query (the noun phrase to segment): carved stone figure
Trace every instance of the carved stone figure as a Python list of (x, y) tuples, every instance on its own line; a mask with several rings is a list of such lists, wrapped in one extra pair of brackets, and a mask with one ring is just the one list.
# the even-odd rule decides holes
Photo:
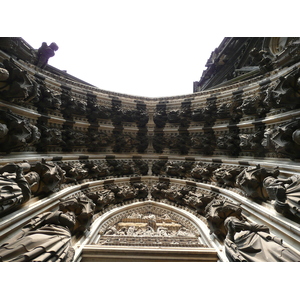
[(297, 70), (293, 72), (285, 77), (280, 77), (279, 79), (279, 83), (271, 92), (271, 100), (272, 106), (276, 108), (281, 107), (292, 109), (299, 108), (300, 104), (300, 73), (298, 69)]
[(217, 165), (198, 162), (191, 171), (191, 176), (196, 179), (204, 181), (210, 181), (213, 175), (213, 171), (217, 169), (218, 167)]
[(95, 209), (95, 213), (99, 212), (104, 208), (108, 207), (110, 204), (114, 204), (115, 202), (115, 197), (116, 199), (114, 192), (107, 186), (105, 186), (105, 188), (103, 190), (94, 192), (88, 192), (87, 191), (86, 196), (93, 201), (96, 206)]
[(71, 232), (75, 223), (75, 216), (73, 212), (64, 213), (61, 211), (56, 211), (54, 212), (46, 212), (32, 219), (29, 224), (25, 225), (19, 234), (9, 240), (9, 241), (0, 246), (0, 261), (13, 262), (69, 262), (73, 259), (75, 252), (71, 245)]
[(26, 71), (22, 70), (19, 66), (16, 65), (13, 59), (8, 60), (4, 60), (2, 64), (0, 63), (2, 78), (0, 86), (0, 97), (5, 100), (12, 102), (29, 102), (37, 96), (38, 89), (38, 85), (35, 80), (34, 80), (28, 75)]
[(238, 174), (242, 171), (242, 167), (238, 167), (232, 166), (234, 167), (223, 167), (219, 168), (214, 171), (213, 172), (213, 180), (219, 183), (219, 184), (231, 187), (235, 187), (236, 185), (236, 178)]
[(280, 156), (287, 157), (293, 160), (300, 158), (300, 119), (298, 118), (285, 124), (269, 130), (265, 132), (265, 137), (261, 144), (269, 150), (274, 149)]
[(22, 167), (16, 164), (7, 164), (0, 169), (0, 215), (4, 215), (8, 213), (13, 209), (19, 206), (27, 201), (31, 198), (31, 188), (30, 184), (34, 184), (33, 179), (30, 183), (29, 177), (25, 178)]
[(168, 119), (167, 112), (166, 114), (166, 109), (165, 105), (157, 105), (156, 111), (155, 111), (153, 116), (153, 120), (155, 124), (158, 128), (163, 128), (165, 125)]
[(152, 173), (155, 175), (161, 175), (165, 174), (166, 169), (166, 165), (167, 161), (165, 160), (156, 160), (154, 161), (153, 162), (152, 169)]
[(70, 182), (79, 182), (88, 177), (89, 173), (84, 167), (85, 166), (83, 163), (77, 162), (63, 162), (59, 164), (60, 168), (65, 171), (65, 182), (69, 183)]
[(0, 152), (4, 152), (8, 153), (16, 151), (21, 151), (25, 150), (28, 146), (36, 144), (40, 138), (40, 133), (37, 127), (31, 124), (27, 120), (23, 118), (18, 116), (10, 111), (9, 110), (5, 111), (0, 110)]
[(243, 190), (247, 196), (251, 198), (256, 200), (265, 201), (269, 199), (268, 194), (266, 190), (263, 185), (264, 179), (269, 176), (276, 178), (279, 174), (279, 170), (275, 169), (270, 171), (257, 165), (253, 167), (249, 167), (245, 169), (237, 176), (236, 180), (237, 186)]
[(106, 161), (97, 161), (99, 162), (94, 161), (90, 160), (92, 161), (89, 161), (84, 164), (84, 168), (87, 169), (88, 175), (87, 173), (88, 178), (101, 178), (111, 175), (109, 174), (113, 174), (113, 167), (109, 167), (109, 166)]
[(59, 49), (56, 43), (52, 43), (48, 46), (46, 42), (43, 42), (41, 46), (37, 51), (37, 66), (41, 68), (45, 68), (48, 62), (49, 58), (53, 57), (55, 55), (55, 51), (56, 51)]
[(274, 206), (277, 212), (282, 214), (287, 217), (291, 217), (294, 216), (299, 223), (300, 219), (300, 175), (294, 175), (286, 179), (278, 178), (277, 179), (271, 176), (264, 178), (263, 184), (269, 196), (269, 200), (275, 200)]
[(300, 262), (300, 254), (299, 254), (283, 244), (282, 240), (271, 234), (268, 227), (252, 223), (249, 223), (245, 220), (241, 220), (233, 216), (229, 216), (225, 221), (225, 226), (228, 231), (224, 242), (225, 244), (225, 252), (228, 259), (233, 262)]
[(82, 194), (78, 196), (73, 196), (67, 199), (60, 202), (59, 207), (59, 208), (63, 213), (72, 212), (75, 214), (76, 221), (72, 232), (75, 234), (79, 233), (80, 234), (89, 229), (91, 224), (93, 215), (94, 215), (95, 207), (96, 206), (91, 199), (89, 199), (86, 195)]
[(57, 164), (52, 162), (47, 162), (44, 158), (42, 161), (37, 163), (31, 167), (30, 172), (24, 176), (29, 176), (31, 173), (31, 177), (38, 177), (40, 181), (36, 185), (34, 189), (32, 187), (32, 192), (36, 197), (36, 195), (47, 194), (56, 192), (60, 190), (61, 184), (65, 182), (65, 171), (60, 168)]
[(242, 210), (240, 206), (227, 200), (214, 199), (206, 206), (205, 211), (205, 216), (207, 220), (208, 225), (211, 234), (215, 234), (221, 241), (226, 237), (227, 231), (224, 225), (225, 219), (230, 216), (235, 216), (238, 220), (243, 220), (246, 218), (242, 214)]

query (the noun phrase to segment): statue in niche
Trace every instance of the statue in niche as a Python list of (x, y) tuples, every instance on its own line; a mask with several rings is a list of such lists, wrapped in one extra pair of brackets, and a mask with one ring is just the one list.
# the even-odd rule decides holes
[(153, 147), (156, 153), (162, 153), (167, 143), (166, 139), (165, 138), (163, 133), (155, 133), (153, 137)]
[(268, 51), (264, 50), (258, 50), (257, 48), (253, 48), (249, 53), (249, 55), (253, 57), (253, 61), (258, 65), (263, 72), (268, 72), (273, 70), (274, 64), (270, 55)]
[(108, 164), (104, 161), (91, 161), (93, 160), (89, 161), (84, 164), (84, 168), (87, 169), (88, 172), (87, 177), (90, 178), (102, 178), (110, 175), (113, 174), (113, 168), (108, 166)]
[(236, 178), (236, 183), (238, 187), (244, 191), (247, 196), (255, 200), (261, 201), (265, 201), (269, 199), (268, 193), (264, 187), (263, 182), (266, 177), (271, 177), (275, 178), (279, 175), (279, 171), (277, 168), (273, 170), (269, 171), (265, 168), (261, 168), (259, 164), (257, 166), (245, 168)]
[(77, 183), (81, 181), (89, 176), (89, 171), (84, 168), (85, 166), (85, 164), (80, 162), (61, 162), (60, 164), (59, 162), (59, 166), (65, 173), (65, 182), (68, 183), (73, 182)]
[(134, 196), (138, 199), (143, 199), (147, 198), (148, 194), (148, 188), (144, 183), (140, 182), (134, 182), (132, 183), (131, 184), (132, 188), (136, 191), (136, 196)]
[(119, 186), (114, 184), (113, 184), (108, 187), (112, 190), (111, 191), (115, 194), (115, 202), (117, 203), (121, 203), (124, 201), (131, 200), (137, 197), (138, 193), (138, 190), (132, 186), (126, 185)]
[(37, 82), (30, 77), (27, 72), (19, 68), (15, 63), (13, 59), (5, 60), (0, 64), (2, 79), (0, 82), (0, 97), (4, 100), (12, 102), (16, 102), (20, 103), (32, 101), (37, 95), (38, 91), (38, 86)]
[(228, 103), (224, 103), (222, 104), (217, 108), (217, 112), (216, 112), (218, 120), (219, 119), (225, 119), (230, 117), (230, 113), (229, 112), (230, 108), (230, 104)]
[(35, 164), (31, 166), (30, 171), (26, 176), (30, 176), (34, 178), (39, 178), (38, 183), (32, 188), (32, 192), (34, 196), (40, 195), (44, 195), (56, 192), (60, 190), (61, 186), (65, 181), (65, 171), (60, 168), (57, 164), (52, 162), (47, 162), (43, 158), (42, 161)]
[(253, 223), (249, 223), (245, 220), (238, 219), (234, 216), (228, 216), (224, 222), (224, 225), (227, 231), (227, 234), (224, 242), (225, 246), (225, 252), (228, 259), (232, 262), (300, 262), (300, 254), (299, 254), (290, 248), (284, 245), (282, 240), (269, 233), (269, 228), (264, 225), (260, 225)]
[(210, 101), (207, 101), (206, 106), (204, 107), (202, 112), (203, 116), (203, 120), (205, 121), (205, 125), (208, 126), (212, 126), (214, 123), (216, 119), (216, 114), (217, 110), (216, 101), (214, 100)]
[(290, 109), (294, 109), (299, 108), (300, 102), (300, 72), (297, 68), (297, 70), (293, 72), (285, 77), (280, 77), (278, 85), (271, 90), (270, 98), (270, 105), (274, 108), (278, 108), (282, 107)]
[(287, 179), (279, 178), (275, 178), (271, 176), (265, 178), (263, 182), (264, 187), (269, 195), (269, 199), (275, 201), (274, 205), (276, 212), (280, 213), (289, 218), (292, 218), (299, 222), (300, 220), (300, 175), (293, 175)]
[(180, 118), (179, 116), (180, 112), (177, 108), (177, 110), (173, 110), (169, 111), (167, 115), (167, 119), (169, 123), (180, 123)]
[(74, 212), (75, 218), (75, 224), (72, 233), (77, 234), (82, 234), (84, 231), (89, 230), (91, 224), (95, 209), (96, 206), (94, 202), (85, 195), (83, 194), (82, 194), (78, 196), (74, 196), (60, 202), (59, 206), (59, 210), (63, 212), (64, 213), (70, 212)]
[(108, 134), (102, 131), (99, 132), (98, 130), (94, 129), (89, 129), (88, 133), (88, 137), (87, 137), (89, 142), (88, 143), (89, 151), (96, 151), (94, 152), (100, 151), (100, 148), (107, 147), (110, 145), (111, 141), (111, 139)]
[(203, 121), (204, 117), (203, 116), (203, 108), (197, 108), (193, 110), (191, 114), (191, 120), (195, 122), (198, 122)]
[(237, 175), (239, 175), (243, 169), (242, 167), (236, 166), (231, 167), (225, 166), (219, 168), (214, 171), (213, 172), (213, 180), (221, 185), (224, 185), (230, 187), (235, 187), (236, 185), (236, 179)]
[(95, 213), (99, 212), (103, 209), (110, 205), (115, 203), (116, 199), (114, 192), (107, 186), (105, 186), (103, 190), (92, 192), (93, 191), (86, 192), (86, 196), (93, 201), (93, 202), (96, 206), (95, 207)]
[(261, 145), (264, 135), (264, 133), (263, 128), (258, 128), (255, 133), (247, 133), (239, 134), (240, 145), (239, 143), (239, 145), (242, 150), (247, 150), (254, 151), (254, 154), (257, 154), (259, 157), (259, 153), (261, 154), (263, 151), (263, 146)]
[(162, 128), (165, 127), (166, 121), (167, 123), (168, 118), (165, 107), (157, 107), (156, 111), (155, 111), (153, 116), (153, 120), (155, 124), (158, 128)]
[(140, 175), (147, 175), (149, 170), (149, 167), (147, 162), (141, 159), (134, 159), (133, 161), (135, 168), (135, 169), (134, 173)]
[(18, 151), (22, 151), (26, 150), (30, 146), (36, 144), (39, 140), (41, 135), (37, 127), (31, 124), (25, 119), (16, 115), (9, 110), (5, 111), (0, 110), (0, 152), (4, 152), (8, 153)]
[(116, 132), (112, 135), (113, 140), (112, 142), (112, 146), (113, 150), (115, 152), (121, 153), (126, 152), (131, 152), (135, 147), (136, 142), (134, 138), (130, 133)]
[(213, 175), (213, 171), (215, 171), (218, 167), (217, 165), (198, 162), (191, 171), (191, 176), (196, 179), (203, 181), (211, 181)]
[(47, 151), (47, 148), (50, 146), (66, 147), (66, 143), (63, 141), (62, 134), (61, 130), (56, 128), (50, 128), (49, 126), (45, 125), (39, 125), (38, 127), (41, 133), (41, 138), (40, 138), (38, 143), (37, 144), (37, 148), (43, 150)]
[(71, 245), (71, 233), (75, 224), (75, 214), (71, 212), (54, 211), (56, 212), (48, 212), (41, 214), (34, 218), (26, 225), (22, 228), (21, 232), (0, 247), (0, 261), (7, 262), (72, 262), (75, 252)]
[(29, 174), (25, 177), (22, 169), (29, 169), (30, 165), (25, 163), (18, 165), (13, 163), (11, 164), (7, 164), (0, 168), (0, 215), (4, 215), (8, 213), (13, 209), (16, 208), (30, 199), (32, 194), (31, 185), (34, 190), (36, 184), (38, 184), (39, 177), (34, 178)]
[(64, 146), (64, 150), (67, 151), (72, 151), (73, 149), (73, 147), (87, 147), (88, 143), (88, 137), (87, 132), (83, 132), (78, 130), (75, 130), (71, 128), (67, 128), (62, 130), (62, 135), (64, 142), (65, 140), (66, 145)]
[(257, 111), (259, 103), (259, 98), (257, 97), (247, 97), (247, 98), (243, 100), (242, 105), (237, 108), (237, 109), (242, 111), (244, 115), (250, 115), (257, 114)]
[(219, 240), (223, 241), (227, 235), (227, 231), (224, 225), (225, 219), (230, 216), (233, 216), (242, 221), (246, 218), (242, 214), (242, 210), (240, 205), (234, 203), (227, 200), (215, 199), (208, 203), (205, 209), (205, 217), (207, 221), (210, 230), (210, 234), (215, 234)]
[(167, 160), (156, 160), (154, 161), (153, 162), (152, 169), (152, 173), (155, 175), (164, 175), (166, 170), (166, 166)]
[(66, 89), (63, 89), (61, 95), (61, 110), (65, 118), (72, 118), (73, 115), (86, 116), (87, 114), (87, 104), (86, 100), (80, 99), (76, 99), (71, 95), (71, 91)]
[(48, 60), (55, 55), (55, 50), (56, 52), (59, 48), (56, 43), (52, 43), (48, 46), (46, 42), (43, 42), (41, 46), (37, 51), (37, 66), (43, 69), (47, 66)]
[(268, 149), (273, 149), (281, 156), (290, 158), (292, 160), (300, 158), (300, 119), (298, 118), (283, 125), (277, 127), (273, 129), (269, 129), (265, 134), (265, 137), (261, 144)]
[(214, 198), (212, 195), (207, 195), (195, 193), (195, 191), (189, 191), (187, 195), (185, 195), (183, 200), (184, 200), (185, 205), (197, 211), (199, 214), (204, 216), (206, 207)]
[(216, 143), (217, 147), (220, 149), (222, 149), (227, 150), (229, 155), (236, 156), (238, 155), (240, 150), (239, 147), (240, 139), (239, 141), (239, 136), (237, 132), (229, 132), (222, 136), (218, 137)]
[(110, 168), (111, 172), (114, 176), (128, 175), (132, 175), (134, 174), (135, 166), (133, 162), (131, 161), (124, 161), (120, 160), (120, 161), (113, 159), (108, 159), (106, 161)]
[(54, 110), (60, 110), (62, 102), (61, 100), (61, 96), (58, 94), (54, 94), (45, 84), (42, 80), (39, 80), (39, 87), (38, 94), (35, 100), (34, 99), (35, 104), (41, 112), (45, 112), (49, 109)]
[(166, 191), (169, 187), (169, 182), (158, 182), (158, 183), (153, 185), (151, 189), (151, 196), (155, 199), (162, 199), (166, 198), (165, 193)]

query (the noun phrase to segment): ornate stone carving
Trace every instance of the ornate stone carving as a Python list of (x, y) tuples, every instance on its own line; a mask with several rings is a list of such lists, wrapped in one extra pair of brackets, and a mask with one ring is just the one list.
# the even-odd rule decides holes
[(251, 198), (255, 200), (264, 201), (269, 200), (268, 194), (266, 190), (263, 185), (264, 179), (269, 176), (276, 178), (279, 174), (279, 170), (277, 169), (272, 170), (268, 170), (258, 165), (254, 167), (249, 167), (245, 169), (237, 176), (236, 180), (237, 186), (245, 192), (246, 196)]
[(262, 144), (266, 149), (270, 150), (274, 149), (279, 156), (287, 157), (293, 160), (300, 158), (300, 119), (297, 118), (283, 125), (277, 127), (273, 129), (269, 129), (265, 131), (264, 138)]
[(277, 212), (282, 214), (287, 217), (292, 218), (299, 222), (300, 220), (300, 175), (294, 175), (286, 179), (281, 178), (277, 178), (277, 179), (272, 176), (266, 177), (263, 182), (264, 187), (268, 193), (269, 199), (275, 201), (274, 206)]
[(225, 226), (228, 232), (225, 241), (224, 240), (226, 255), (229, 261), (236, 262), (291, 262), (300, 261), (300, 255), (288, 247), (283, 244), (282, 240), (269, 233), (269, 228), (265, 226), (247, 222), (246, 220), (241, 220), (233, 216), (229, 216), (225, 221)]
[(235, 187), (236, 185), (236, 177), (240, 174), (243, 169), (241, 166), (234, 166), (230, 167), (224, 166), (225, 167), (221, 167), (213, 171), (213, 181), (215, 181), (221, 185), (224, 185), (230, 187)]
[(65, 171), (60, 168), (57, 164), (52, 162), (47, 162), (43, 158), (42, 161), (38, 162), (31, 166), (29, 173), (26, 173), (25, 177), (32, 175), (29, 177), (37, 178), (39, 179), (37, 183), (34, 188), (34, 190), (32, 186), (32, 192), (35, 196), (38, 195), (43, 194), (43, 195), (59, 191), (62, 185), (65, 181)]
[(2, 79), (0, 83), (0, 97), (7, 101), (20, 103), (18, 102), (28, 102), (35, 98), (37, 95), (38, 88), (38, 84), (28, 75), (26, 71), (22, 70), (19, 66), (16, 65), (13, 59), (8, 60), (4, 60), (3, 63), (0, 63), (0, 66), (2, 70), (2, 74), (5, 74), (5, 77), (2, 75)]
[(203, 181), (211, 181), (213, 175), (213, 171), (215, 171), (218, 167), (218, 165), (210, 164), (199, 162), (197, 163), (196, 163), (194, 167), (191, 171), (191, 176), (196, 179)]
[(4, 152), (8, 153), (16, 151), (24, 151), (30, 146), (35, 144), (39, 141), (40, 137), (40, 133), (37, 127), (29, 123), (29, 121), (24, 118), (20, 117), (8, 110), (4, 111), (0, 110), (0, 152)]
[(224, 225), (224, 222), (228, 216), (234, 216), (240, 220), (244, 220), (244, 217), (242, 215), (242, 210), (239, 205), (233, 203), (227, 200), (215, 199), (206, 206), (205, 211), (205, 216), (207, 220), (208, 225), (211, 234), (215, 234), (221, 241), (226, 237), (227, 231)]
[(75, 222), (75, 216), (73, 212), (64, 213), (60, 210), (55, 212), (46, 212), (32, 219), (29, 224), (25, 225), (19, 234), (12, 238), (0, 247), (0, 261), (29, 262), (69, 262), (73, 259), (75, 252), (71, 245), (71, 230), (73, 229)]
[[(23, 173), (23, 167), (27, 167), (25, 163), (22, 168), (22, 166), (15, 164), (8, 164), (0, 168), (0, 216), (9, 213), (13, 209), (18, 207), (30, 199), (32, 194), (31, 192), (31, 188), (28, 176), (27, 180)], [(31, 168), (28, 163), (27, 169)], [(34, 185), (33, 178), (31, 184)]]
[(89, 229), (91, 224), (93, 215), (94, 215), (95, 207), (96, 206), (91, 199), (89, 199), (86, 195), (82, 194), (78, 196), (73, 196), (64, 200), (61, 201), (59, 205), (59, 211), (60, 209), (63, 213), (72, 212), (73, 212), (75, 216), (75, 223), (74, 227), (72, 231), (73, 234), (82, 234), (84, 231)]
[(146, 206), (136, 209), (132, 209), (117, 216), (113, 219), (108, 221), (101, 227), (100, 232), (102, 235), (98, 243), (103, 245), (128, 246), (126, 245), (146, 246), (181, 247), (207, 247), (201, 239), (199, 231), (186, 218), (180, 217), (173, 212), (150, 205), (144, 205)]

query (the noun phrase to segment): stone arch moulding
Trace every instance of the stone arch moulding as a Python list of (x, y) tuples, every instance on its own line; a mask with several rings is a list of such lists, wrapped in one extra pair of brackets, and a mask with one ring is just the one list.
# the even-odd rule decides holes
[[(144, 202), (133, 203), (112, 209), (95, 220), (90, 229), (90, 233), (83, 242), (80, 243), (75, 250), (75, 254), (74, 261), (88, 261), (227, 261), (226, 257), (222, 251), (222, 246), (215, 240), (211, 238), (207, 227), (202, 220), (188, 211), (168, 204), (148, 200)], [(184, 228), (189, 230), (187, 236), (175, 239), (173, 236), (173, 241), (180, 241), (186, 245), (182, 246), (149, 246), (149, 244), (143, 247), (134, 245), (127, 242), (125, 246), (115, 245), (104, 246), (99, 243), (102, 237), (105, 237), (105, 233), (115, 225), (130, 215), (137, 214), (145, 216), (147, 213), (152, 215), (167, 215), (172, 221), (173, 226), (179, 224)], [(132, 238), (138, 241), (145, 239), (152, 244), (155, 238), (155, 242), (162, 243), (168, 239), (161, 236), (156, 235), (149, 238), (146, 235), (136, 236)], [(189, 247), (185, 244), (192, 241), (198, 241), (197, 245)], [(121, 236), (117, 235), (114, 240), (120, 240)]]

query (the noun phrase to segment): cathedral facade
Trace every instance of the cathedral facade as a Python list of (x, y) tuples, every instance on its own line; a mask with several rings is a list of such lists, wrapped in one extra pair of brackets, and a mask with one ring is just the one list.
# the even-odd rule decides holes
[(199, 81), (193, 83), (193, 93), (180, 96), (157, 98), (138, 97), (103, 90), (54, 67), (49, 63), (59, 47), (54, 43), (43, 43), (39, 49), (33, 49), (23, 38), (0, 38), (0, 261), (98, 262), (103, 261), (158, 261), (229, 262), (300, 261), (300, 38), (224, 38), (220, 45), (212, 52)]

